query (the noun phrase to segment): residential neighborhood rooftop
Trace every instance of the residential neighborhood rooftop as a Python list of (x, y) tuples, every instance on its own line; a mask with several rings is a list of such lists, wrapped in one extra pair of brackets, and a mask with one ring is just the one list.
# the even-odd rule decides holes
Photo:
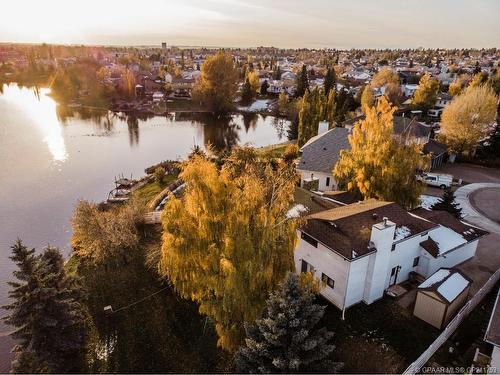
[(337, 127), (310, 139), (301, 149), (302, 154), (298, 164), (298, 169), (322, 172), (327, 173), (331, 173), (340, 156), (340, 151), (344, 149), (350, 149), (350, 145), (348, 139), (349, 130), (345, 128), (339, 128)]
[(374, 199), (367, 200), (310, 215), (301, 230), (343, 256), (348, 259), (353, 259), (353, 250), (358, 256), (370, 253), (369, 244), (372, 226), (382, 221), (385, 217), (395, 223), (397, 227), (405, 227), (408, 231), (407, 235), (412, 235), (426, 231), (438, 225), (411, 214), (395, 203), (379, 201)]

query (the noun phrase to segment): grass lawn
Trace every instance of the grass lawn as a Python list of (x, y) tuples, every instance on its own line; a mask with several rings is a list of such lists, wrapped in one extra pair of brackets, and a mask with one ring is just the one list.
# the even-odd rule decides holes
[[(160, 229), (156, 227), (148, 227), (143, 233), (141, 248), (129, 256), (127, 260), (119, 257), (109, 264), (97, 266), (73, 259), (69, 262), (68, 267), (77, 271), (89, 296), (87, 304), (91, 317), (91, 348), (96, 348), (90, 355), (91, 372), (145, 373), (188, 372), (222, 372), (229, 363), (227, 355), (216, 347), (217, 336), (211, 323), (198, 313), (197, 305), (181, 298), (163, 281), (159, 279), (155, 271), (145, 266), (145, 253), (160, 246)], [(165, 290), (141, 302), (110, 315), (106, 315), (103, 310), (104, 306), (111, 305), (115, 311), (165, 288)]]
[(154, 181), (148, 183), (137, 189), (134, 193), (137, 198), (146, 205), (147, 205), (163, 190), (170, 184), (178, 178), (178, 174), (169, 174), (164, 177), (164, 181), (161, 185)]
[[(334, 342), (336, 346), (335, 355), (335, 360), (344, 362), (343, 373), (400, 373), (423, 352), (438, 335), (440, 331), (413, 316), (411, 312), (401, 307), (393, 300), (385, 298), (370, 305), (359, 304), (347, 310), (345, 314), (345, 320), (341, 321), (341, 311), (328, 303), (322, 323), (335, 333)], [(321, 304), (326, 304), (326, 300), (322, 300)]]

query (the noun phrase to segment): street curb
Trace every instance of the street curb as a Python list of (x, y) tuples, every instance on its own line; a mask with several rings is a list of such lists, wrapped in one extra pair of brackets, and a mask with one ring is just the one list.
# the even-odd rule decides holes
[(500, 188), (500, 183), (473, 183), (459, 188), (455, 192), (455, 200), (459, 205), (462, 210), (463, 220), (464, 220), (480, 227), (490, 232), (500, 234), (500, 224), (496, 223), (477, 211), (471, 204), (469, 198), (470, 194), (477, 190), (485, 188)]

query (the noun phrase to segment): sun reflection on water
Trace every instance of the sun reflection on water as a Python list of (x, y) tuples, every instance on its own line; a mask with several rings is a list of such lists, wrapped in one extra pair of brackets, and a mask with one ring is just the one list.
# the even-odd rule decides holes
[(52, 160), (60, 162), (65, 161), (68, 157), (62, 131), (62, 127), (57, 117), (56, 110), (57, 103), (50, 97), (46, 95), (50, 93), (50, 89), (44, 88), (37, 91), (25, 88), (18, 89), (15, 85), (12, 86), (4, 86), (2, 98), (19, 107), (23, 108), (25, 113), (31, 118), (36, 127), (41, 133), (43, 142), (46, 143), (49, 151), (52, 155)]

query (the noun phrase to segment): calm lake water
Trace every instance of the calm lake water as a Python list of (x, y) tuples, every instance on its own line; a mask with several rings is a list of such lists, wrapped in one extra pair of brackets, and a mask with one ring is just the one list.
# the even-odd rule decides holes
[[(0, 305), (7, 303), (7, 281), (12, 278), (13, 265), (8, 258), (11, 244), (19, 237), (29, 246), (39, 249), (49, 244), (58, 246), (66, 256), (70, 250), (69, 242), (71, 234), (70, 221), (74, 205), (78, 199), (102, 201), (113, 187), (113, 177), (122, 174), (135, 177), (143, 176), (145, 168), (163, 160), (184, 158), (194, 145), (204, 146), (210, 144), (220, 149), (247, 143), (257, 147), (286, 141), (287, 122), (280, 122), (271, 116), (265, 117), (258, 115), (235, 115), (226, 119), (217, 119), (208, 115), (177, 113), (169, 117), (152, 117), (148, 119), (129, 118), (106, 112), (76, 112), (60, 107), (47, 95), (49, 91), (45, 89), (37, 91), (12, 85), (4, 85), (0, 97)], [(9, 370), (11, 339), (0, 336), (0, 373)], [(9, 327), (0, 322), (0, 333), (8, 331)], [(0, 317), (6, 314), (0, 309)]]

